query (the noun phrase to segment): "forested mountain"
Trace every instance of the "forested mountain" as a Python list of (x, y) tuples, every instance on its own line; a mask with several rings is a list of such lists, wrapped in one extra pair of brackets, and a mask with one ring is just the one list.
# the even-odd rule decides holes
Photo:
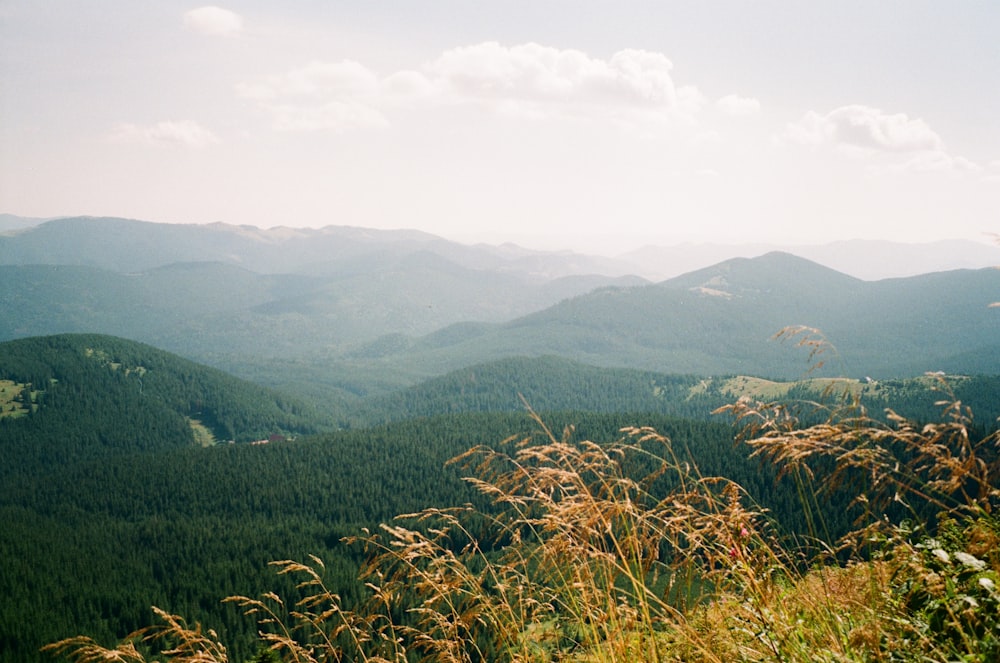
[(514, 355), (557, 355), (596, 365), (643, 368), (665, 373), (738, 374), (791, 378), (802, 377), (810, 367), (806, 355), (772, 339), (784, 327), (803, 325), (818, 329), (835, 348), (824, 357), (833, 375), (900, 377), (940, 370), (955, 373), (1000, 373), (1000, 311), (989, 307), (1000, 290), (1000, 269), (961, 270), (904, 279), (864, 282), (788, 254), (775, 253), (752, 259), (736, 259), (654, 285), (625, 288), (606, 288), (565, 300), (545, 310), (499, 325), (464, 326), (386, 348), (380, 361), (416, 370), (437, 367), (456, 369), (474, 362)]
[(69, 332), (97, 332), (129, 337), (219, 365), (239, 365), (244, 358), (265, 359), (338, 355), (386, 334), (423, 335), (453, 323), (470, 320), (502, 322), (601, 286), (642, 282), (635, 277), (616, 278), (587, 273), (587, 258), (559, 253), (543, 257), (512, 248), (466, 247), (417, 232), (383, 232), (352, 228), (262, 230), (230, 226), (183, 226), (114, 219), (59, 219), (0, 237), (0, 339)]
[(1000, 248), (997, 244), (959, 240), (946, 240), (923, 243), (913, 243), (857, 239), (837, 241), (825, 244), (795, 245), (781, 245), (757, 243), (743, 245), (687, 243), (669, 246), (645, 246), (618, 257), (635, 266), (636, 271), (653, 281), (660, 281), (737, 257), (752, 258), (776, 251), (790, 253), (864, 280), (877, 280), (913, 276), (934, 272), (962, 269), (975, 269), (1000, 265)]
[(770, 339), (784, 325), (808, 325), (820, 329), (840, 353), (826, 358), (835, 374), (881, 377), (907, 376), (935, 370), (957, 373), (988, 373), (998, 371), (998, 310), (987, 306), (1000, 290), (1000, 270), (958, 271), (868, 283), (781, 253), (758, 258), (734, 260), (655, 285), (603, 289), (563, 300), (564, 295), (592, 284), (555, 279), (538, 288), (529, 305), (539, 307), (545, 299), (562, 301), (549, 308), (502, 324), (460, 323), (420, 336), (415, 334), (466, 314), (486, 319), (502, 318), (500, 302), (517, 289), (497, 276), (492, 289), (457, 266), (426, 271), (420, 279), (415, 263), (439, 263), (438, 258), (414, 256), (404, 259), (412, 268), (332, 282), (303, 275), (263, 275), (220, 263), (180, 263), (134, 276), (90, 268), (58, 266), (0, 266), (0, 338), (85, 330), (136, 338), (218, 365), (265, 384), (289, 386), (322, 402), (324, 393), (363, 394), (393, 390), (461, 367), (507, 356), (553, 354), (596, 365), (647, 368), (661, 373), (744, 374), (798, 378), (809, 368), (803, 354)]
[(793, 404), (822, 403), (831, 405), (857, 398), (876, 417), (889, 408), (916, 421), (932, 421), (942, 414), (938, 401), (957, 399), (973, 410), (981, 426), (991, 430), (1000, 414), (1000, 375), (948, 376), (927, 376), (879, 381), (869, 379), (808, 377), (800, 380), (778, 381), (743, 375), (706, 377), (662, 373), (639, 369), (597, 367), (554, 356), (537, 357), (512, 357), (466, 367), (396, 392), (360, 399), (345, 415), (345, 424), (357, 427), (445, 413), (516, 412), (529, 408), (541, 411), (646, 412), (698, 420), (721, 420), (713, 411), (744, 396), (764, 401), (781, 399)]
[[(572, 440), (612, 441), (625, 426), (651, 426), (669, 434), (680, 457), (741, 483), (790, 534), (807, 530), (797, 490), (734, 444), (734, 428), (713, 410), (742, 396), (784, 399), (812, 417), (814, 404), (856, 397), (876, 417), (890, 407), (914, 421), (939, 417), (939, 400), (956, 398), (975, 410), (977, 428), (993, 429), (1000, 414), (1000, 314), (1000, 270), (959, 270), (870, 283), (782, 252), (726, 261), (658, 283), (596, 275), (602, 266), (583, 256), (531, 252), (512, 247), (465, 247), (420, 233), (341, 228), (305, 230), (149, 224), (124, 219), (17, 220), (0, 237), (0, 573), (0, 660), (40, 662), (39, 645), (82, 632), (108, 643), (149, 622), (151, 604), (221, 629), (233, 660), (248, 660), (258, 645), (253, 622), (219, 600), (234, 593), (293, 592), (290, 579), (274, 579), (267, 562), (316, 554), (327, 563), (329, 582), (350, 604), (366, 591), (354, 581), (361, 555), (340, 538), (420, 508), (482, 503), (447, 460), (478, 444), (495, 445), (540, 434), (524, 410), (530, 406), (557, 435), (566, 426)], [(775, 332), (789, 325), (816, 327), (825, 337), (821, 355), (793, 346), (807, 335), (774, 341)], [(826, 534), (843, 531), (852, 515), (846, 500), (829, 495)], [(947, 381), (921, 376), (928, 371), (947, 372)]]
[(328, 430), (334, 426), (330, 417), (294, 399), (141, 343), (108, 336), (83, 334), (28, 338), (0, 343), (0, 442), (5, 458), (0, 474), (5, 477), (21, 472), (20, 463), (52, 464), (100, 458), (117, 452), (158, 451), (225, 441), (242, 442)]
[[(805, 528), (794, 485), (774, 482), (774, 474), (733, 443), (734, 430), (725, 418), (711, 417), (710, 410), (741, 395), (812, 400), (859, 392), (874, 411), (890, 403), (910, 417), (933, 416), (935, 396), (920, 381), (775, 383), (743, 377), (672, 376), (643, 370), (598, 368), (555, 357), (519, 357), (466, 368), (389, 396), (361, 398), (338, 415), (355, 429), (305, 436), (335, 422), (291, 399), (140, 343), (98, 335), (59, 335), (0, 343), (0, 449), (5, 461), (0, 472), (0, 573), (0, 650), (5, 661), (42, 661), (39, 645), (80, 632), (108, 642), (150, 622), (152, 604), (220, 629), (234, 660), (246, 660), (257, 647), (254, 623), (220, 600), (229, 594), (293, 593), (290, 580), (275, 579), (267, 562), (318, 554), (327, 564), (327, 580), (350, 604), (365, 592), (354, 580), (362, 553), (339, 540), (401, 513), (480, 500), (460, 478), (464, 470), (445, 462), (473, 446), (540, 434), (523, 410), (526, 400), (556, 433), (571, 425), (574, 440), (617, 440), (623, 426), (650, 425), (670, 435), (680, 456), (696, 462), (706, 474), (720, 474), (740, 481), (789, 532)], [(954, 379), (956, 396), (978, 408), (984, 402), (984, 422), (996, 416), (998, 378)], [(830, 532), (841, 531), (850, 519), (849, 509), (831, 496)], [(209, 444), (215, 439), (270, 440), (267, 444)]]
[(835, 372), (854, 376), (899, 377), (931, 371), (990, 373), (1000, 369), (997, 310), (986, 308), (1000, 290), (1000, 271), (960, 270), (869, 283), (787, 254), (774, 253), (750, 259), (733, 259), (656, 284), (585, 273), (601, 266), (573, 254), (546, 254), (509, 247), (464, 246), (413, 231), (379, 231), (342, 227), (264, 230), (227, 225), (186, 226), (83, 217), (53, 220), (0, 236), (0, 339), (68, 332), (106, 333), (150, 343), (263, 384), (278, 386), (322, 404), (332, 398), (342, 405), (374, 393), (388, 393), (463, 367), (511, 356), (559, 356), (594, 365), (702, 375), (743, 373), (786, 378), (800, 377), (808, 367), (801, 354), (768, 339), (788, 324), (818, 327), (838, 349)]
[(412, 254), (432, 254), (444, 260), (469, 269), (493, 271), (545, 279), (584, 274), (628, 275), (627, 265), (608, 259), (564, 252), (531, 251), (514, 246), (464, 245), (416, 230), (381, 230), (347, 226), (328, 226), (320, 229), (280, 227), (270, 229), (224, 224), (168, 224), (109, 217), (65, 217), (41, 223), (24, 223), (17, 232), (0, 235), (0, 265), (54, 264), (94, 267), (123, 273), (142, 272), (178, 262), (221, 262), (263, 273), (296, 273), (329, 275), (372, 272)]
[[(365, 591), (355, 581), (362, 551), (344, 546), (339, 540), (398, 515), (432, 506), (461, 505), (478, 499), (446, 460), (478, 444), (496, 445), (509, 436), (525, 437), (538, 431), (524, 413), (478, 413), (411, 419), (380, 427), (257, 444), (222, 444), (201, 448), (184, 439), (183, 419), (170, 427), (134, 405), (117, 382), (136, 388), (132, 368), (146, 367), (142, 393), (148, 400), (163, 387), (152, 377), (162, 369), (145, 353), (134, 367), (124, 352), (109, 363), (84, 355), (97, 368), (120, 378), (109, 382), (88, 374), (88, 391), (55, 388), (86, 373), (88, 364), (53, 378), (26, 355), (13, 354), (22, 361), (17, 373), (49, 386), (43, 395), (32, 388), (39, 409), (0, 419), (0, 448), (5, 460), (0, 493), (0, 585), (0, 652), (5, 662), (50, 660), (37, 647), (79, 632), (107, 643), (151, 622), (153, 605), (219, 629), (233, 660), (248, 660), (258, 646), (255, 624), (221, 599), (236, 593), (254, 595), (273, 590), (292, 595), (291, 579), (277, 579), (267, 565), (269, 561), (318, 555), (327, 563), (326, 581), (350, 606)], [(575, 439), (614, 440), (623, 425), (652, 425), (664, 430), (712, 471), (725, 471), (746, 478), (762, 500), (779, 506), (794, 498), (790, 491), (776, 492), (770, 477), (733, 447), (729, 425), (690, 422), (648, 413), (578, 413), (545, 414), (554, 430), (576, 425)], [(61, 408), (77, 416), (57, 427), (32, 426), (72, 399), (81, 406)], [(108, 388), (120, 405), (102, 401), (99, 391)]]

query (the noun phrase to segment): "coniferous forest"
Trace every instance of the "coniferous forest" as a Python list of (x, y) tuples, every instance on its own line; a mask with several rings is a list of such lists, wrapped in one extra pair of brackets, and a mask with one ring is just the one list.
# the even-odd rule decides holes
[[(395, 400), (379, 396), (338, 421), (309, 405), (142, 344), (95, 334), (28, 338), (0, 344), (0, 372), (5, 398), (0, 430), (5, 460), (0, 487), (0, 564), (5, 600), (0, 608), (0, 650), (9, 661), (46, 660), (39, 647), (72, 634), (85, 634), (107, 644), (152, 622), (152, 605), (223, 632), (233, 660), (248, 660), (260, 647), (254, 623), (224, 597), (294, 589), (291, 578), (276, 575), (268, 562), (317, 556), (326, 562), (328, 580), (349, 607), (367, 592), (357, 579), (365, 551), (342, 540), (422, 509), (471, 503), (491, 508), (448, 460), (480, 445), (503, 448), (544, 433), (526, 410), (530, 400), (543, 424), (577, 442), (619, 440), (625, 427), (648, 426), (669, 437), (677, 456), (709, 476), (724, 476), (741, 484), (787, 536), (809, 533), (831, 540), (849, 529), (855, 514), (846, 496), (829, 495), (821, 528), (803, 513), (797, 485), (734, 443), (733, 421), (711, 412), (734, 398), (735, 383), (586, 366), (559, 360), (508, 360), (462, 371), (401, 393)], [(875, 409), (891, 400), (915, 416), (934, 417), (933, 395), (915, 381), (896, 381), (868, 397)], [(830, 396), (831, 387), (799, 382), (786, 388), (789, 402), (810, 403)], [(981, 403), (991, 402), (998, 381), (971, 377), (956, 386)]]

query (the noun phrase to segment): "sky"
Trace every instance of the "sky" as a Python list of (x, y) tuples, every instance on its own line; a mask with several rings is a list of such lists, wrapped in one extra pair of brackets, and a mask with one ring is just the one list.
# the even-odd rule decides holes
[(23, 216), (115, 216), (170, 223), (225, 223), (257, 226), (415, 228), (461, 242), (515, 242), (527, 247), (614, 255), (647, 244), (771, 242), (781, 244), (821, 243), (852, 238), (923, 242), (952, 237), (985, 241), (1000, 230), (1000, 6), (996, 0), (639, 1), (557, 0), (251, 0), (212, 5), (166, 0), (0, 0), (0, 211)]

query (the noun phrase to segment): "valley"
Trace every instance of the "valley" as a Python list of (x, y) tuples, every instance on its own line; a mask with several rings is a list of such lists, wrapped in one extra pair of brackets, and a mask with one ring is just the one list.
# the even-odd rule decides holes
[[(267, 566), (274, 560), (322, 558), (330, 582), (349, 607), (362, 603), (367, 593), (356, 577), (367, 555), (343, 541), (406, 513), (471, 504), (488, 515), (495, 506), (464, 479), (469, 469), (448, 461), (478, 446), (523, 449), (554, 435), (575, 445), (620, 441), (628, 428), (649, 426), (668, 436), (678, 462), (739, 483), (784, 537), (819, 536), (815, 516), (802, 512), (799, 485), (734, 441), (739, 429), (723, 408), (736, 402), (780, 401), (808, 422), (855, 405), (889, 428), (892, 411), (919, 424), (949, 416), (940, 403), (957, 401), (975, 413), (975, 434), (990, 435), (1000, 414), (1000, 310), (989, 307), (1000, 291), (1000, 270), (969, 268), (868, 282), (785, 252), (725, 260), (657, 282), (574, 254), (539, 255), (509, 247), (463, 247), (420, 233), (341, 228), (280, 232), (233, 226), (167, 226), (136, 221), (82, 218), (45, 221), (0, 233), (0, 516), (5, 526), (0, 536), (0, 651), (9, 662), (50, 660), (38, 647), (78, 632), (109, 644), (152, 621), (151, 605), (221, 629), (234, 660), (249, 660), (260, 646), (254, 626), (225, 596), (296, 592), (293, 581)], [(849, 530), (860, 509), (845, 493), (826, 494), (821, 536), (828, 543)]]

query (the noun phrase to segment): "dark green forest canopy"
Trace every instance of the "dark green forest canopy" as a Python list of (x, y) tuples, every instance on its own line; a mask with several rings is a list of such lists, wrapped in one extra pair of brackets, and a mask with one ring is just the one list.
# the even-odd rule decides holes
[[(671, 436), (676, 451), (708, 473), (737, 480), (790, 533), (806, 531), (797, 490), (735, 445), (732, 423), (710, 411), (744, 392), (764, 397), (779, 395), (807, 409), (825, 397), (836, 402), (844, 393), (820, 381), (785, 384), (745, 378), (674, 376), (632, 369), (599, 368), (555, 357), (510, 358), (469, 367), (389, 396), (367, 399), (334, 418), (290, 398), (142, 344), (101, 335), (61, 335), (0, 343), (0, 377), (29, 408), (0, 419), (0, 449), (5, 461), (0, 472), (0, 587), (0, 653), (4, 661), (48, 661), (36, 651), (41, 644), (81, 632), (109, 642), (152, 621), (151, 604), (219, 629), (235, 660), (246, 660), (256, 648), (255, 624), (219, 600), (230, 595), (292, 590), (267, 567), (269, 561), (318, 555), (326, 561), (330, 583), (350, 602), (363, 593), (355, 580), (361, 552), (342, 544), (341, 538), (421, 508), (458, 506), (482, 500), (461, 479), (463, 468), (445, 463), (470, 448), (539, 435), (538, 427), (524, 411), (526, 400), (557, 435), (570, 426), (572, 440), (614, 441), (625, 426), (651, 426)], [(930, 420), (940, 414), (933, 379), (866, 382), (862, 395), (873, 414), (890, 405), (909, 417)], [(981, 426), (994, 426), (1000, 395), (999, 379), (973, 376), (949, 380), (955, 396), (974, 407)], [(269, 444), (219, 444), (205, 448), (195, 445), (192, 418), (210, 426), (218, 440), (252, 441), (276, 436)], [(829, 531), (841, 531), (852, 518), (848, 505), (831, 496), (825, 504)], [(856, 390), (860, 382), (833, 383)]]
[(22, 455), (55, 454), (50, 460), (78, 455), (92, 456), (100, 450), (168, 449), (193, 444), (192, 419), (202, 423), (219, 441), (247, 441), (265, 439), (274, 434), (291, 435), (315, 432), (333, 427), (322, 413), (297, 400), (147, 345), (104, 335), (74, 334), (22, 339), (0, 344), (0, 379), (18, 384), (36, 407), (33, 416), (0, 419), (6, 446), (22, 443)]
[[(362, 590), (354, 583), (360, 553), (343, 546), (339, 539), (404, 513), (431, 506), (461, 505), (478, 498), (460, 478), (460, 468), (444, 465), (448, 459), (478, 444), (496, 444), (509, 436), (529, 436), (536, 427), (524, 413), (478, 413), (414, 419), (376, 428), (259, 445), (190, 446), (158, 451), (138, 450), (73, 462), (26, 466), (0, 486), (0, 513), (6, 526), (0, 536), (0, 588), (7, 598), (0, 608), (0, 644), (8, 660), (37, 660), (36, 647), (69, 634), (88, 633), (107, 642), (151, 621), (151, 604), (221, 628), (235, 655), (246, 655), (255, 649), (255, 626), (218, 601), (235, 592), (252, 595), (271, 589), (290, 589), (274, 579), (268, 561), (318, 554), (327, 562), (331, 582), (349, 601)], [(575, 423), (578, 438), (615, 439), (621, 426), (644, 422), (669, 431), (680, 442), (702, 449), (708, 462), (750, 466), (727, 453), (732, 448), (731, 431), (724, 425), (683, 421), (652, 414), (617, 414), (563, 413), (545, 417), (555, 429)], [(770, 492), (771, 481), (761, 477), (758, 485)]]

